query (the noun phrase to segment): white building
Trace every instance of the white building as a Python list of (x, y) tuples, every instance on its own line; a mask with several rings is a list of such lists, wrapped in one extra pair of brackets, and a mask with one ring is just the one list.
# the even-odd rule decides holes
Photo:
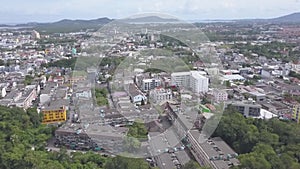
[(40, 38), (40, 33), (35, 30), (33, 30), (32, 33), (32, 38), (35, 39), (40, 39), (41, 37)]
[(85, 90), (83, 91), (77, 92), (76, 95), (77, 98), (83, 98), (88, 99), (92, 97), (92, 94), (90, 90)]
[(148, 91), (153, 89), (159, 86), (161, 86), (162, 82), (160, 78), (156, 77), (151, 77), (150, 75), (146, 74), (139, 74), (137, 75), (136, 75), (134, 80), (136, 84), (139, 88), (140, 89), (143, 91)]
[(171, 89), (157, 88), (155, 89), (150, 91), (150, 98), (154, 103), (158, 103), (169, 100), (172, 100), (172, 93)]
[(161, 85), (161, 81), (162, 80), (158, 79), (152, 78), (154, 79), (144, 79), (142, 80), (142, 84), (141, 89), (144, 91), (148, 91), (153, 89)]
[(190, 86), (190, 82), (191, 72), (175, 72), (177, 73), (172, 73), (171, 76), (171, 84), (174, 85), (178, 86), (182, 87), (181, 86), (185, 87)]
[(228, 100), (228, 95), (226, 91), (225, 90), (221, 90), (215, 89), (213, 91), (213, 95), (216, 102), (228, 101), (226, 100)]
[(129, 84), (128, 92), (130, 99), (132, 102), (133, 103), (137, 105), (141, 105), (143, 101), (145, 105), (147, 102), (147, 97), (133, 84)]
[(205, 71), (210, 75), (218, 75), (219, 73), (219, 69), (217, 68), (206, 68)]
[(180, 72), (172, 73), (171, 76), (171, 81), (172, 85), (175, 85), (181, 87), (185, 87), (191, 89), (193, 92), (198, 93), (206, 93), (208, 90), (209, 79), (201, 74), (201, 72), (195, 71), (192, 71), (188, 72)]
[(206, 77), (202, 75), (196, 71), (191, 71), (190, 85), (190, 89), (191, 88), (193, 92), (200, 93), (206, 93), (208, 91), (208, 87), (209, 79)]
[(6, 91), (7, 86), (4, 82), (3, 84), (0, 84), (0, 98), (2, 98), (6, 96), (7, 92)]
[(290, 64), (293, 71), (300, 72), (300, 62), (298, 61), (294, 62), (291, 62)]

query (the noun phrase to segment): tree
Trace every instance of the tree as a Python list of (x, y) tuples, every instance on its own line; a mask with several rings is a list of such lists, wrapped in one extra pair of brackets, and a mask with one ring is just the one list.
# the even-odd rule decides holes
[(239, 157), (241, 164), (240, 166), (235, 168), (273, 168), (281, 168), (286, 169), (295, 168), (299, 168), (300, 150), (300, 143), (299, 145), (300, 137), (300, 126), (294, 123), (277, 119), (264, 120), (260, 119), (246, 118), (235, 110), (229, 105), (225, 110), (222, 118), (218, 126), (213, 135), (221, 137), (225, 141), (237, 152), (241, 155)]
[(26, 85), (30, 85), (31, 84), (33, 79), (35, 79), (30, 75), (26, 75), (25, 77), (24, 84)]
[(243, 154), (239, 156), (239, 158), (241, 165), (240, 164), (239, 168), (256, 169), (271, 169), (272, 166), (271, 165), (264, 157), (263, 155), (255, 153), (246, 153), (248, 154)]
[(126, 137), (124, 142), (126, 150), (127, 150), (127, 152), (131, 153), (135, 153), (141, 146), (141, 142), (136, 138), (132, 137)]
[(41, 124), (42, 116), (38, 113), (36, 108), (28, 108), (30, 109), (26, 109), (28, 110), (26, 111), (28, 115), (30, 118), (30, 120), (34, 127), (37, 127)]
[(123, 157), (119, 156), (117, 156), (117, 157), (109, 159), (107, 163), (106, 163), (104, 168), (107, 169), (148, 169), (150, 168), (147, 163), (147, 162), (142, 159), (137, 158), (133, 160), (130, 158)]
[(147, 138), (148, 132), (144, 123), (140, 122), (137, 122), (137, 121), (133, 123), (134, 124), (129, 127), (129, 132), (128, 130), (127, 136), (136, 138), (141, 139), (145, 139)]
[(225, 81), (225, 86), (227, 87), (231, 87), (231, 82), (229, 81)]
[(212, 102), (206, 97), (204, 97), (201, 102), (201, 104), (204, 104), (202, 105), (206, 104), (210, 104)]
[(264, 130), (260, 132), (259, 138), (259, 142), (271, 145), (272, 146), (277, 146), (279, 143), (279, 136), (277, 134), (271, 133), (266, 130)]
[(253, 85), (253, 82), (249, 80), (246, 80), (244, 83), (245, 86)]

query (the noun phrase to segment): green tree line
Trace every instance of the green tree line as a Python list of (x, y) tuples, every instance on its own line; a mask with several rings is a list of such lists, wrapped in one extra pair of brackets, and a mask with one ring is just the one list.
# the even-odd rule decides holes
[(213, 136), (219, 136), (231, 146), (236, 152), (240, 154), (239, 157), (241, 164), (238, 168), (261, 169), (300, 169), (300, 126), (294, 122), (286, 121), (282, 121), (276, 118), (268, 120), (248, 118), (245, 118), (242, 114), (238, 113), (235, 109), (229, 106), (225, 112)]

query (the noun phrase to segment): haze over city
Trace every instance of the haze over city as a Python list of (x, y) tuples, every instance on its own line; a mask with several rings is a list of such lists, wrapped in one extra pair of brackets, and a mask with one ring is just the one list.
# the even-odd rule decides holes
[(0, 12), (0, 169), (183, 169), (300, 169), (300, 0), (214, 0), (210, 1), (198, 0), (129, 0), (70, 0), (66, 1), (50, 0), (39, 1), (35, 0), (2, 2)]
[(212, 1), (196, 0), (184, 0), (174, 3), (174, 0), (167, 0), (163, 1), (157, 0), (150, 1), (142, 0), (123, 1), (119, 0), (112, 1), (106, 0), (88, 0), (84, 1), (76, 0), (63, 1), (53, 0), (46, 0), (41, 3), (39, 0), (29, 0), (25, 2), (20, 0), (15, 0), (13, 1), (6, 1), (4, 6), (1, 7), (0, 12), (0, 23), (14, 23), (37, 22), (52, 22), (64, 19), (90, 19), (102, 17), (107, 17), (115, 19), (127, 17), (136, 14), (148, 12), (160, 12), (169, 14), (183, 20), (229, 19), (262, 18), (272, 18), (300, 11), (299, 10), (300, 2), (299, 0), (266, 0), (262, 1), (258, 0), (247, 0), (243, 1), (235, 0), (216, 0)]

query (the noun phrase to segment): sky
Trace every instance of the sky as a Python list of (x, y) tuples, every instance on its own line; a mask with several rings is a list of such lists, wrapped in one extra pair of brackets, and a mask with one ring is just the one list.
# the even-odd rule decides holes
[(115, 19), (119, 19), (129, 17), (133, 15), (145, 13), (161, 13), (169, 15), (179, 19), (188, 21), (193, 20), (220, 19), (239, 19), (262, 18), (272, 18), (296, 12), (300, 12), (300, 0), (25, 0), (7, 0), (1, 3), (0, 12), (0, 23), (16, 23), (39, 22), (52, 22), (64, 19), (94, 19), (104, 17)]

